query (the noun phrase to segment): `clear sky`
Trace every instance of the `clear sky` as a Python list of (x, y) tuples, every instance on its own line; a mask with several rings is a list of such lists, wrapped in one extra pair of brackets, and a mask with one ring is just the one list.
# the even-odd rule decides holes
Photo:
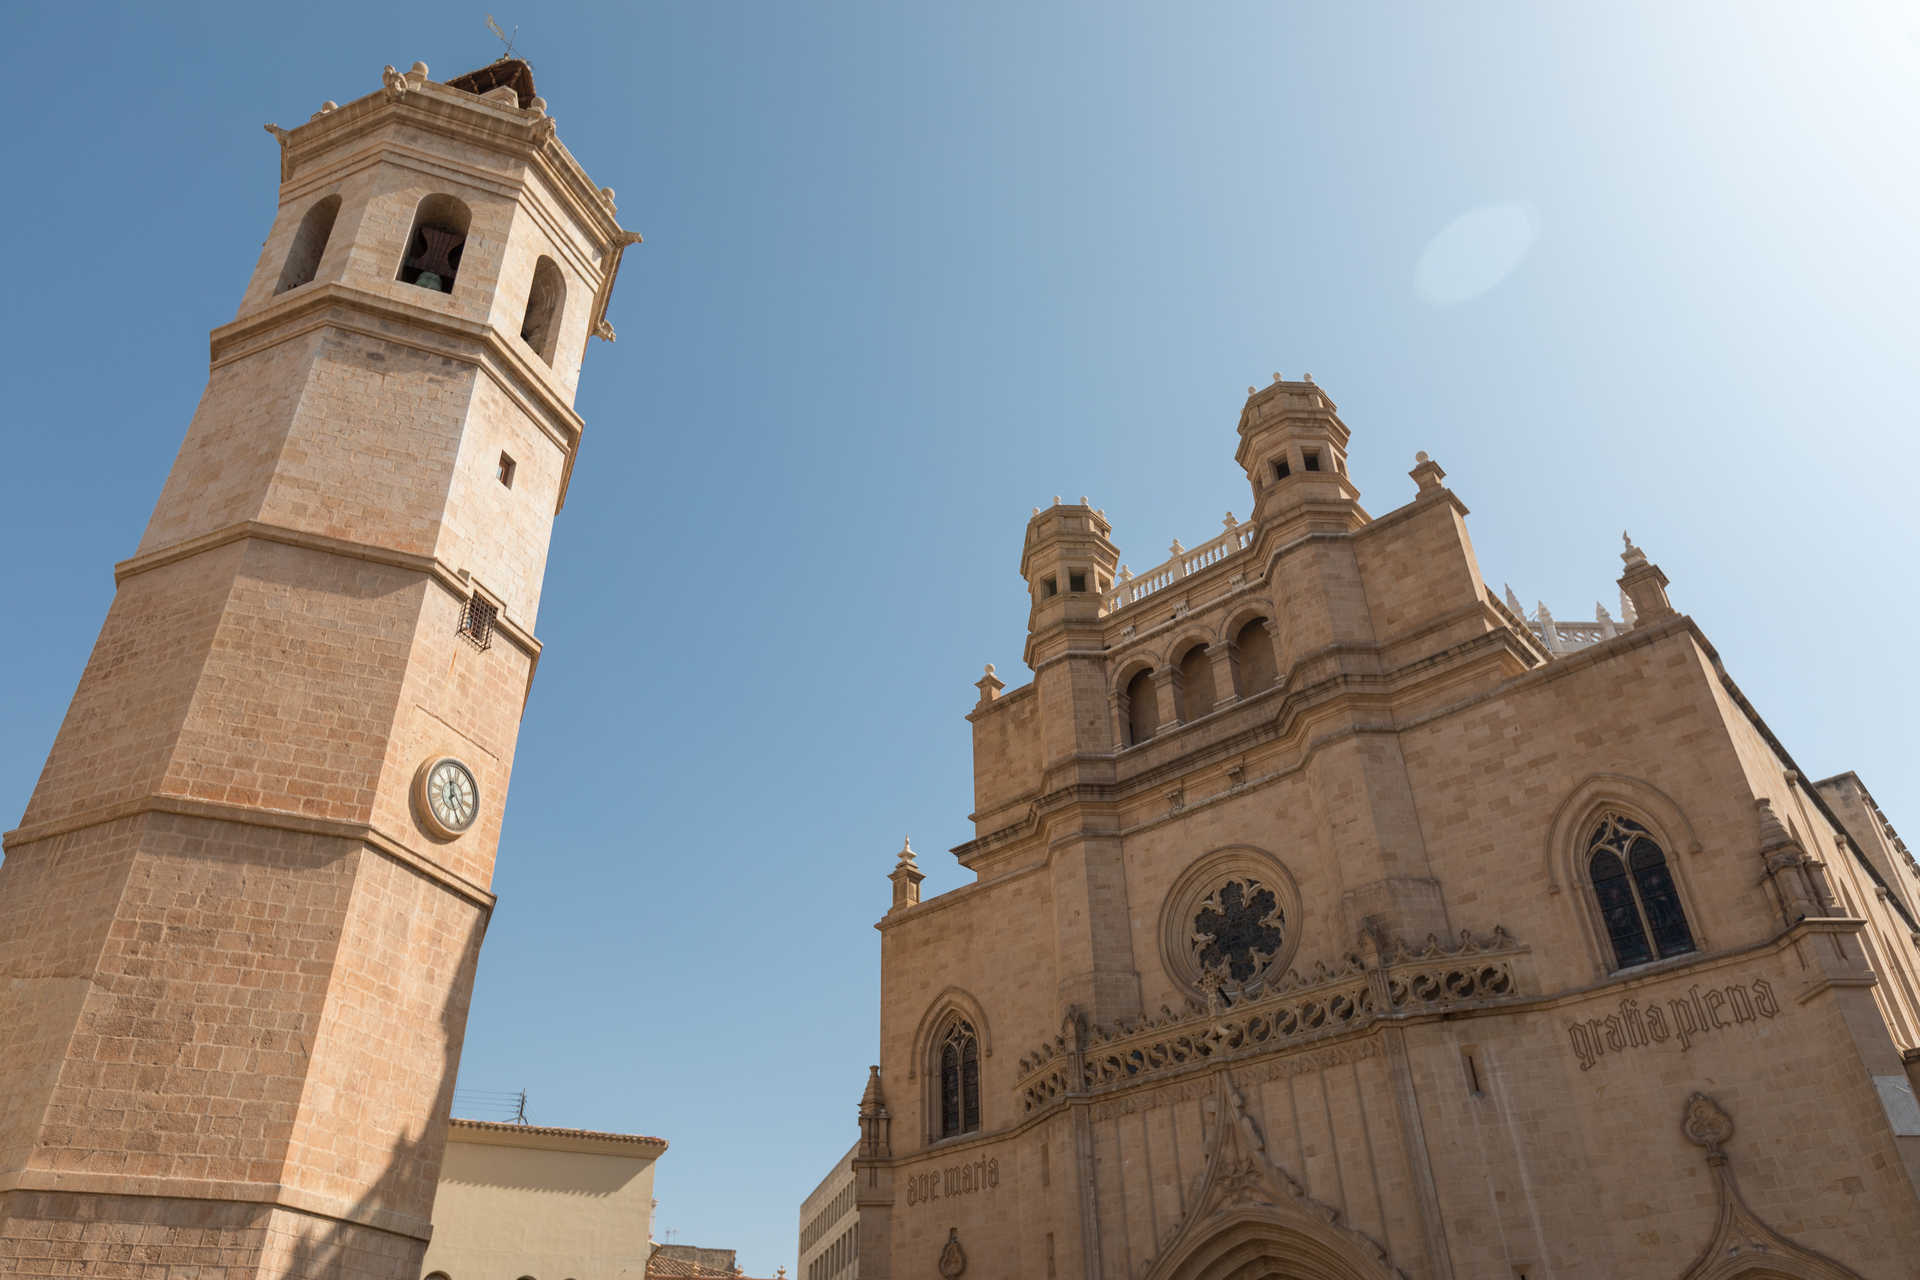
[(1019, 685), (1026, 601), (1016, 568), (1027, 511), (1058, 493), (1103, 505), (1135, 570), (1249, 508), (1233, 432), (1247, 384), (1311, 370), (1352, 428), (1351, 470), (1376, 514), (1410, 499), (1413, 451), (1430, 450), (1465, 503), (1485, 576), (1570, 618), (1613, 603), (1623, 527), (1661, 565), (1744, 689), (1809, 775), (1858, 770), (1894, 822), (1920, 838), (1916, 469), (1920, 274), (1920, 13), (1909, 6), (922, 4), (367, 4), (12, 5), (4, 41), (7, 271), (0, 390), (8, 421), (0, 506), (7, 546), (0, 810), (18, 820), (112, 594), (111, 563), (131, 554), (206, 378), (207, 329), (230, 320), (276, 206), (277, 150), (262, 128), (377, 89), (381, 65), (426, 60), (442, 79), (494, 58), (485, 8), (518, 33), (566, 143), (639, 231), (610, 312), (620, 340), (590, 348), (578, 403), (589, 428), (555, 537), (538, 631), (547, 646), (524, 724), (460, 1087), (527, 1091), (533, 1121), (664, 1135), (656, 1228), (683, 1242), (737, 1247), (755, 1275), (795, 1262), (798, 1203), (847, 1144), (876, 1036), (878, 935), (894, 853), (910, 831), (935, 893), (964, 879), (946, 850), (970, 836), (969, 709), (984, 661)]

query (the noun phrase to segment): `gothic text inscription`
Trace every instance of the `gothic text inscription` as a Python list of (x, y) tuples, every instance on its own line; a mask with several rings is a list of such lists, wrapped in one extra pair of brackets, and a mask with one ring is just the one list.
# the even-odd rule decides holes
[(913, 1205), (997, 1187), (999, 1174), (997, 1158), (982, 1158), (969, 1163), (953, 1165), (926, 1173), (910, 1175), (907, 1180), (907, 1204)]
[(1634, 997), (1621, 1000), (1618, 1013), (1569, 1023), (1568, 1030), (1572, 1047), (1582, 1071), (1592, 1068), (1604, 1054), (1675, 1040), (1684, 1053), (1696, 1037), (1728, 1027), (1776, 1017), (1781, 1011), (1771, 985), (1761, 978), (1751, 982), (1704, 990), (1696, 983), (1686, 994), (1663, 1001), (1649, 1001), (1644, 1007)]

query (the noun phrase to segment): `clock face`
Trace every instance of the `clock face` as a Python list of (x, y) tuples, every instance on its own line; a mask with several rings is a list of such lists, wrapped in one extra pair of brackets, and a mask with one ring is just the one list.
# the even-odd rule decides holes
[(434, 824), (449, 834), (460, 834), (471, 826), (477, 813), (478, 793), (474, 777), (464, 764), (451, 758), (443, 758), (434, 762), (426, 772), (423, 782), (425, 807)]

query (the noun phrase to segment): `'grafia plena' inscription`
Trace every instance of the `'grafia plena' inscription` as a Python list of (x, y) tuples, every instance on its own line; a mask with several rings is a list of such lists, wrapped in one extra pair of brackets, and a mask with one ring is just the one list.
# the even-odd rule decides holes
[(969, 1163), (952, 1165), (930, 1172), (910, 1175), (907, 1180), (907, 1204), (914, 1205), (997, 1187), (999, 1181), (998, 1158), (982, 1158)]
[(1696, 983), (1686, 994), (1666, 1001), (1650, 1000), (1644, 1007), (1631, 997), (1622, 1000), (1617, 1012), (1602, 1017), (1571, 1022), (1568, 1027), (1572, 1048), (1582, 1070), (1589, 1070), (1605, 1054), (1675, 1041), (1684, 1053), (1696, 1037), (1730, 1027), (1776, 1017), (1781, 1011), (1771, 985), (1762, 978), (1747, 984), (1733, 984), (1704, 991)]

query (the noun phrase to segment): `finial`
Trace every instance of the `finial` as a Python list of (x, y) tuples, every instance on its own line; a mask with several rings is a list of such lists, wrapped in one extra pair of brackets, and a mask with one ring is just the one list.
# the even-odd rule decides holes
[(1102, 508), (1097, 510), (1095, 514), (1103, 520), (1106, 518), (1104, 508)]
[(429, 68), (427, 62), (416, 60), (411, 66), (409, 74), (425, 79), (429, 73)]
[(1621, 555), (1623, 561), (1629, 566), (1633, 566), (1647, 562), (1644, 552), (1633, 543), (1628, 532), (1623, 530), (1622, 534), (1624, 549)]
[(898, 856), (901, 863), (911, 865), (915, 863), (916, 856), (910, 845), (910, 836), (903, 836), (903, 846)]
[(1303, 373), (1302, 377), (1302, 381), (1311, 385), (1314, 381), (1312, 373)]
[(1177, 556), (1183, 554), (1186, 550), (1177, 537), (1172, 542), (1169, 548), (1170, 553)]
[(1276, 371), (1272, 373), (1272, 381), (1277, 384), (1283, 380), (1283, 376), (1280, 372)]
[(1228, 530), (1235, 528), (1238, 522), (1232, 512), (1229, 509), (1225, 514), (1223, 520), (1223, 527)]
[(1032, 508), (1032, 515), (1036, 517), (1040, 514), (1040, 508), (1036, 506)]
[(319, 114), (327, 114), (337, 109), (337, 103), (333, 100), (324, 100), (319, 109)]
[(1121, 581), (1129, 581), (1133, 576), (1127, 565), (1123, 563), (1120, 567), (1118, 572), (1118, 576)]
[(1536, 617), (1543, 622), (1550, 620), (1551, 618), (1548, 608), (1543, 601), (1537, 601), (1536, 612)]
[(980, 692), (979, 706), (996, 700), (1006, 685), (997, 677), (993, 663), (986, 663), (984, 676), (974, 684)]
[(1061, 505), (1062, 500), (1060, 495), (1057, 494), (1053, 496), (1052, 503), (1056, 506)]
[(1257, 388), (1250, 384), (1247, 389), (1248, 396), (1251, 396), (1257, 393)]
[(995, 665), (989, 662), (985, 664), (984, 669), (986, 675), (991, 676), (996, 674)]
[(1087, 496), (1083, 494), (1079, 499), (1079, 505), (1085, 507), (1090, 505)]
[(1446, 474), (1444, 470), (1425, 450), (1417, 451), (1415, 465), (1408, 474), (1416, 481), (1418, 493), (1422, 495), (1438, 491)]

